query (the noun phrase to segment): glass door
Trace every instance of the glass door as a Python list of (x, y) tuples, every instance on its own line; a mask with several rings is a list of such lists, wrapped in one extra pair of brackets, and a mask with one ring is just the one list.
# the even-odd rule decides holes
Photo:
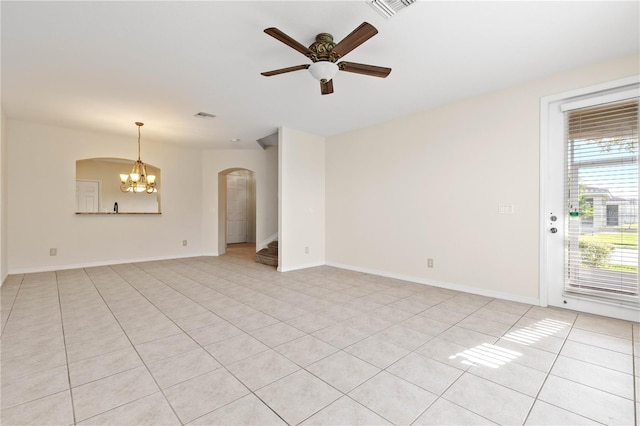
[(565, 262), (564, 293), (631, 303), (637, 303), (639, 290), (638, 281), (638, 100), (632, 100), (587, 107), (565, 112), (566, 146), (565, 201), (565, 219), (567, 223), (565, 238), (566, 255)]
[(638, 201), (639, 197), (638, 138), (638, 100), (640, 96), (640, 76), (615, 81), (546, 97), (541, 100), (541, 157), (540, 299), (542, 304), (635, 321), (640, 317), (640, 307), (638, 269)]

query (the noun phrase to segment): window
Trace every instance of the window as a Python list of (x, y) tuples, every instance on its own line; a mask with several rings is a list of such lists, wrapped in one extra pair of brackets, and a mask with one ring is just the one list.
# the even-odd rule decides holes
[(565, 198), (567, 224), (565, 277), (564, 292), (588, 295), (637, 303), (639, 291), (638, 275), (638, 98), (565, 110), (566, 145)]

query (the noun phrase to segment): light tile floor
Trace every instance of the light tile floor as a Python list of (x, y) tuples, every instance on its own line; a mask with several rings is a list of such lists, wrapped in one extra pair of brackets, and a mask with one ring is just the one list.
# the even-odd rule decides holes
[(10, 276), (2, 287), (1, 408), (1, 424), (67, 425), (76, 424), (128, 425), (149, 424), (250, 424), (257, 425), (296, 424), (322, 425), (373, 424), (604, 424), (633, 425), (640, 417), (640, 325), (562, 310), (536, 307), (328, 267), (281, 273), (232, 251), (225, 256), (194, 258)]

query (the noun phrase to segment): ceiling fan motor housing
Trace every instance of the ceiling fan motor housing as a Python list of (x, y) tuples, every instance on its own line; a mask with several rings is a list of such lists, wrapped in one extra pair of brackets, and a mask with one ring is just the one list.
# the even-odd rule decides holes
[(311, 52), (310, 59), (314, 62), (322, 61), (326, 61), (335, 62), (340, 56), (332, 51), (336, 44), (333, 40), (333, 36), (328, 33), (321, 33), (316, 36), (316, 41), (308, 47)]

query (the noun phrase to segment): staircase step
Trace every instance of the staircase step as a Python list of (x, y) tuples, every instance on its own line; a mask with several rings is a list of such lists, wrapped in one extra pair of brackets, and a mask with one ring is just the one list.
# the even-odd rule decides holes
[(267, 246), (267, 248), (270, 254), (275, 254), (277, 257), (278, 251), (278, 241), (277, 240), (270, 242)]
[(256, 261), (263, 264), (271, 266), (278, 266), (278, 261), (277, 248), (275, 254), (269, 253), (270, 248), (265, 248), (256, 253)]

